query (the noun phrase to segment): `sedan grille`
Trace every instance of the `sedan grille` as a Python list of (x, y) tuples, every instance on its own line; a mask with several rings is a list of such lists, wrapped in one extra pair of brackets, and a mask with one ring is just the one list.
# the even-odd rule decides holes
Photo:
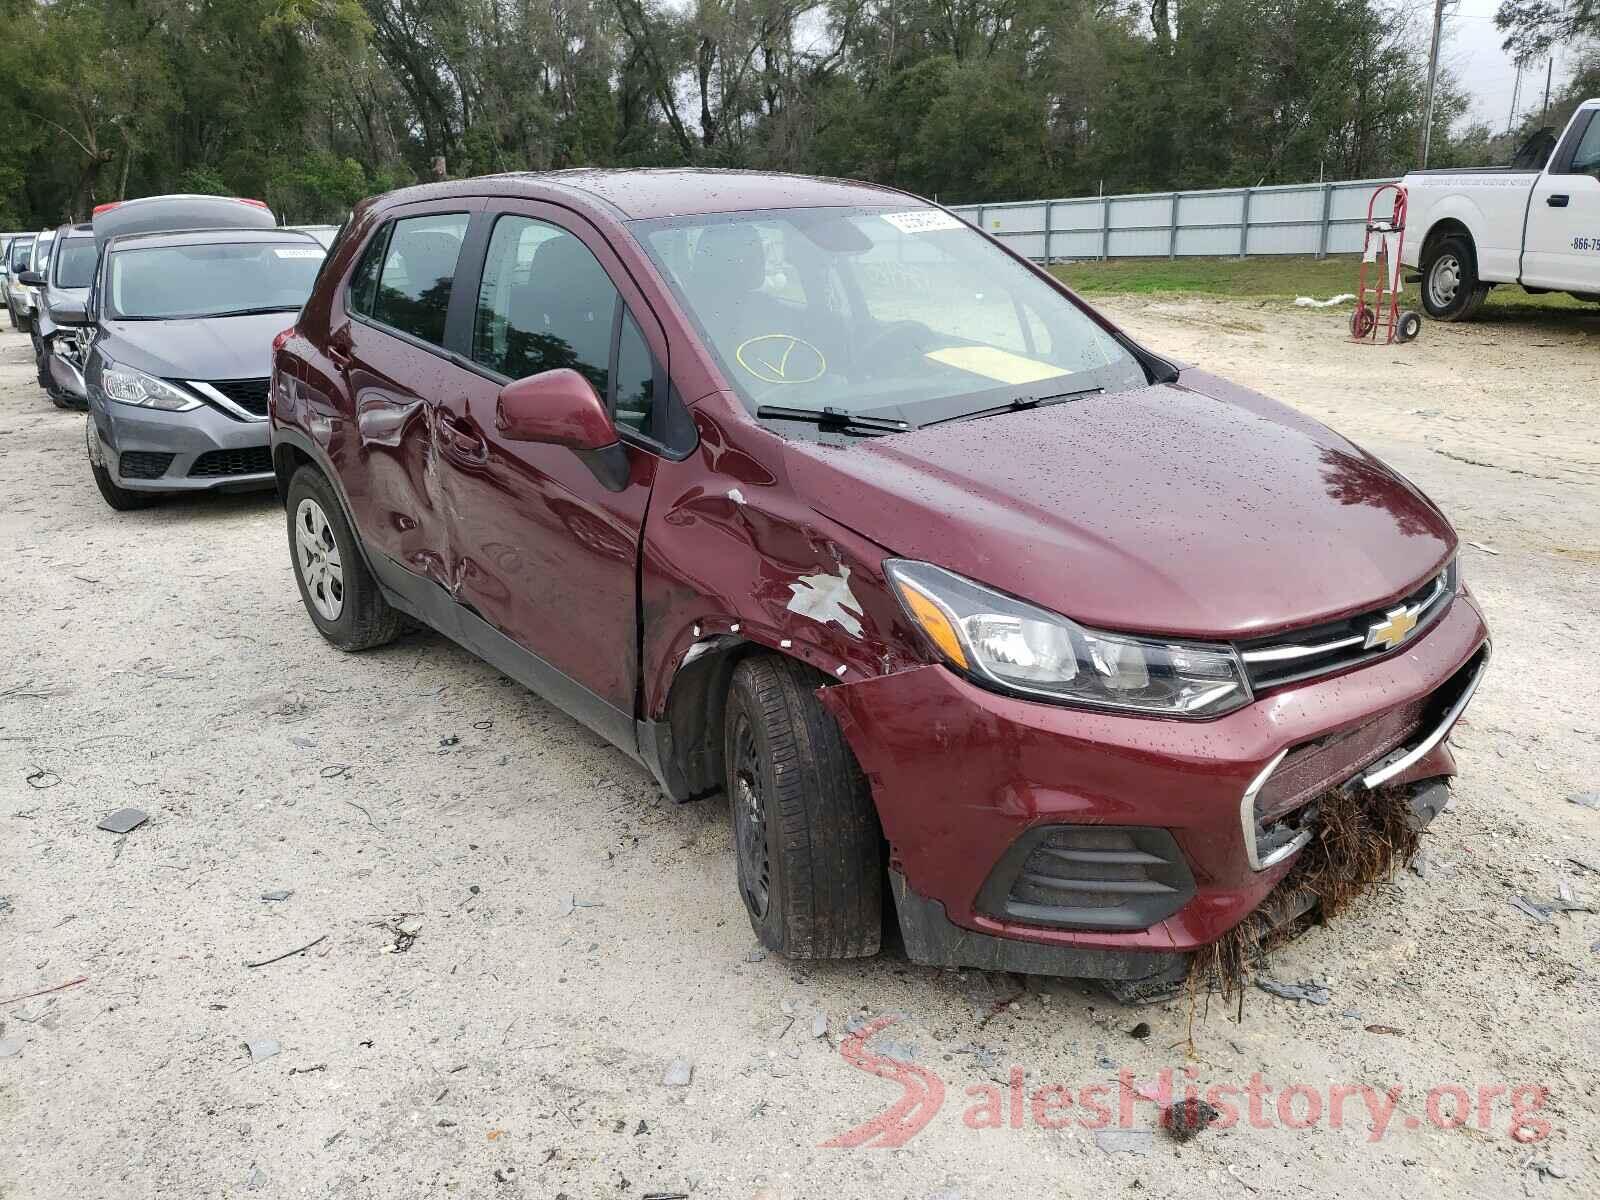
[(273, 471), (270, 447), (253, 447), (239, 450), (211, 451), (198, 456), (189, 472), (189, 477), (220, 477), (267, 473)]
[(205, 381), (213, 388), (242, 409), (255, 416), (263, 417), (268, 416), (269, 378)]
[(1270, 637), (1237, 644), (1255, 693), (1368, 663), (1410, 643), (1447, 610), (1456, 588), (1456, 566), (1453, 562), (1445, 569), (1393, 604), (1356, 616)]

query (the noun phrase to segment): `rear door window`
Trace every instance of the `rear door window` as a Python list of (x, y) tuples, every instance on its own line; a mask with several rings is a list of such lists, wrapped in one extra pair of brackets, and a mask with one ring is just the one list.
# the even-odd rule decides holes
[(464, 213), (427, 215), (397, 221), (387, 242), (370, 315), (375, 320), (434, 346), (444, 344), (446, 319), (457, 262), (470, 217)]

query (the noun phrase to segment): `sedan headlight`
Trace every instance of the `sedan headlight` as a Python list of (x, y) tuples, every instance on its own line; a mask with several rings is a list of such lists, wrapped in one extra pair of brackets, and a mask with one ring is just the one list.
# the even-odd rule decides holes
[(167, 411), (188, 411), (199, 407), (202, 402), (199, 398), (167, 382), (132, 368), (107, 361), (100, 377), (100, 388), (109, 399), (122, 403)]
[(1028, 696), (1096, 707), (1160, 715), (1195, 718), (1216, 716), (1247, 704), (1252, 696), (1241, 664), (1232, 646), (1130, 636), (1090, 630), (1062, 616), (1005, 595), (928, 563), (890, 559), (884, 566), (909, 616), (949, 664), (977, 681)]

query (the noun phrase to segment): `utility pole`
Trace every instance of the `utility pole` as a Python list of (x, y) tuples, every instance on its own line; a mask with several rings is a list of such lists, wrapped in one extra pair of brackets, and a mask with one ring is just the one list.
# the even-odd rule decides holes
[(1547, 64), (1547, 77), (1541, 119), (1541, 127), (1547, 122), (1553, 73), (1553, 53)]
[(1423, 126), (1420, 137), (1419, 158), (1419, 170), (1427, 167), (1430, 146), (1442, 28), (1446, 0), (1435, 0), (1435, 7), (1427, 84), (1425, 96), (1425, 109)]
[(1522, 83), (1523, 64), (1519, 60), (1515, 78), (1510, 111), (1508, 117), (1507, 134), (1513, 133), (1516, 115), (1520, 102), (1520, 94)]

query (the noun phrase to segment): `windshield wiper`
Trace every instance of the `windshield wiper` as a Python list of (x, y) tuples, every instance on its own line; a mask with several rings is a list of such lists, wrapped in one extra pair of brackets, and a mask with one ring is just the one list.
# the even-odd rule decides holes
[(214, 317), (228, 317), (274, 313), (293, 311), (299, 311), (300, 305), (273, 305), (267, 306), (250, 307), (203, 314), (197, 314), (195, 319), (202, 319)]
[(1001, 405), (988, 407), (925, 423), (923, 427), (968, 420), (1043, 407), (1101, 393), (1105, 390), (1103, 386), (1094, 386), (1041, 396), (1024, 395), (1015, 397)]
[(824, 429), (840, 429), (876, 435), (909, 431), (914, 427), (902, 420), (855, 414), (832, 407), (813, 408), (761, 405), (756, 410), (757, 418), (771, 418), (811, 422)]

